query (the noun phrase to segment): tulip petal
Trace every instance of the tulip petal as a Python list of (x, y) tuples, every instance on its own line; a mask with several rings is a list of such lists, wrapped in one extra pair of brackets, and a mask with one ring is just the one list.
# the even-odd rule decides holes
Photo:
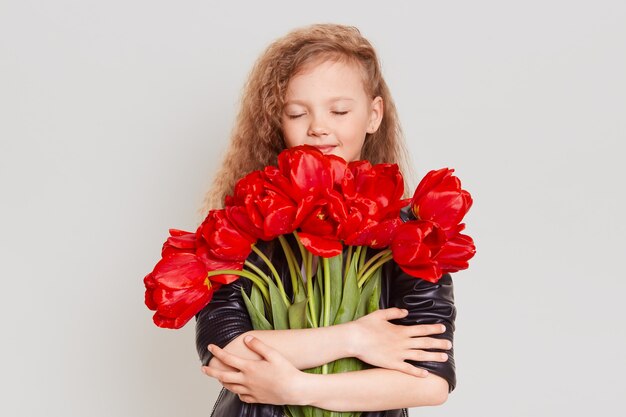
[(309, 251), (315, 255), (327, 258), (339, 255), (342, 251), (343, 247), (340, 241), (326, 238), (303, 232), (300, 232), (298, 235), (303, 246)]

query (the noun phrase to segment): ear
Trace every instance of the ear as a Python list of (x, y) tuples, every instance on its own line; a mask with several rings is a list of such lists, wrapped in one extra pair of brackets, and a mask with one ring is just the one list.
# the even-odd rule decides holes
[(384, 106), (382, 97), (378, 96), (373, 99), (370, 107), (371, 111), (370, 114), (370, 118), (366, 132), (370, 134), (375, 133), (378, 129), (382, 121)]

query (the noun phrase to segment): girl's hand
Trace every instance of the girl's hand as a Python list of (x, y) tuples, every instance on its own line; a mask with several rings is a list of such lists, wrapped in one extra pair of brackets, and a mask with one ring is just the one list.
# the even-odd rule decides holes
[(221, 363), (233, 368), (234, 371), (219, 369), (214, 365), (202, 367), (203, 372), (207, 375), (217, 379), (228, 390), (238, 395), (241, 401), (248, 403), (260, 403), (280, 405), (297, 403), (304, 374), (296, 368), (283, 356), (279, 352), (267, 345), (257, 338), (246, 336), (243, 340), (247, 347), (261, 356), (262, 360), (248, 360), (232, 354), (214, 345), (209, 345), (210, 350)]
[(409, 311), (393, 307), (375, 311), (352, 322), (354, 336), (352, 350), (358, 359), (378, 367), (396, 370), (419, 377), (424, 377), (428, 375), (428, 371), (409, 364), (404, 360), (446, 362), (448, 358), (447, 353), (426, 351), (423, 349), (436, 349), (449, 350), (452, 346), (451, 341), (424, 336), (443, 333), (446, 327), (442, 324), (405, 326), (389, 323), (389, 320), (400, 319), (407, 315)]

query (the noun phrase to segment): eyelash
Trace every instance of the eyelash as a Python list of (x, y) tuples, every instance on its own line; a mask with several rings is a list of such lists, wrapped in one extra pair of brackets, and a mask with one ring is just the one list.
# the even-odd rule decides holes
[[(303, 113), (301, 114), (289, 114), (286, 116), (290, 119), (296, 119), (305, 115), (307, 113)], [(336, 111), (330, 112), (336, 116), (343, 116), (349, 113), (348, 112), (347, 110), (345, 111)]]

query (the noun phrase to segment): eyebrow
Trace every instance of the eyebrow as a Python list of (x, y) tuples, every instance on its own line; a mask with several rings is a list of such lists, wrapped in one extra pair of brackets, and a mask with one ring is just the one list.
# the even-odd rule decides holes
[[(348, 97), (339, 96), (337, 97), (332, 97), (326, 101), (329, 103), (339, 101), (355, 101), (355, 99)], [(295, 104), (304, 105), (308, 104), (306, 100), (300, 100), (296, 99), (294, 100), (290, 100), (285, 102), (284, 105)]]

